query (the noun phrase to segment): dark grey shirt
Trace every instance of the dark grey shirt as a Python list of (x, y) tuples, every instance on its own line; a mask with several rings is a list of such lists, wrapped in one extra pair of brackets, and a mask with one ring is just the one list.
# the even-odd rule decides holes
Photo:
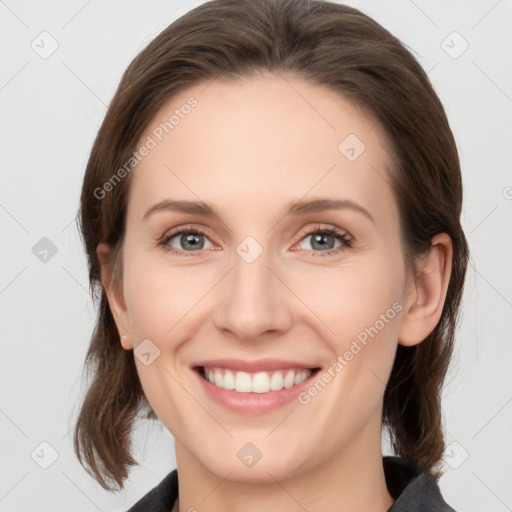
[[(446, 504), (434, 479), (430, 473), (420, 473), (414, 465), (406, 463), (398, 457), (388, 457), (383, 457), (383, 466), (388, 490), (395, 502), (386, 512), (455, 512), (453, 508)], [(134, 505), (127, 512), (170, 512), (178, 495), (178, 480), (177, 469), (167, 475), (156, 487), (151, 490)]]

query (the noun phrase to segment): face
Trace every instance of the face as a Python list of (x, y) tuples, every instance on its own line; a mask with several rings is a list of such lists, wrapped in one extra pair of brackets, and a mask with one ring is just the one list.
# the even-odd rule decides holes
[[(187, 89), (164, 105), (139, 141), (151, 148), (132, 172), (123, 255), (122, 287), (117, 298), (110, 298), (120, 332), (128, 335), (123, 348), (135, 349), (135, 360), (145, 395), (161, 421), (176, 438), (178, 456), (217, 475), (240, 480), (266, 481), (308, 472), (339, 457), (380, 448), (382, 399), (396, 350), (402, 306), (407, 297), (407, 281), (400, 238), (398, 209), (387, 179), (390, 162), (383, 135), (374, 119), (335, 93), (293, 77), (263, 75), (234, 82), (216, 81)], [(191, 206), (201, 202), (203, 210)]]

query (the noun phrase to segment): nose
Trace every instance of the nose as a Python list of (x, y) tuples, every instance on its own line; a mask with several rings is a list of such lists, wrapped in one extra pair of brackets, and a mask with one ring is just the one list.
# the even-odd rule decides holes
[(254, 261), (250, 262), (237, 253), (233, 255), (233, 267), (223, 280), (221, 297), (217, 303), (215, 314), (215, 322), (218, 329), (243, 341), (256, 341), (263, 338), (282, 335), (292, 327), (292, 313), (291, 309), (294, 294), (288, 289), (279, 275), (279, 271), (272, 267), (266, 252), (264, 250)]

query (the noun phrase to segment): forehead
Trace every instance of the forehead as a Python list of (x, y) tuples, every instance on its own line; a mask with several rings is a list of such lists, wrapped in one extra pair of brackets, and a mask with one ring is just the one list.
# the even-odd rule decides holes
[(139, 147), (146, 145), (151, 148), (136, 166), (133, 172), (128, 213), (140, 219), (149, 205), (169, 197), (210, 202), (228, 213), (229, 205), (236, 210), (245, 212), (253, 206), (261, 215), (262, 201), (271, 210), (291, 201), (309, 196), (353, 198), (371, 206), (375, 217), (394, 208), (386, 167), (390, 164), (385, 138), (374, 117), (331, 90), (288, 75), (260, 75), (235, 81), (215, 80), (199, 84), (184, 90), (166, 102), (151, 121), (139, 141)]

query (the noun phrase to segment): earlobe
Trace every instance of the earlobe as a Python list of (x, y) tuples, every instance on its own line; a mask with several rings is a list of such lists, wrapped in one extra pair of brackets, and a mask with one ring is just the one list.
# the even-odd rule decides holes
[(398, 343), (405, 346), (413, 346), (419, 344), (433, 331), (441, 316), (446, 296), (451, 273), (453, 248), (451, 238), (445, 233), (441, 233), (432, 238), (430, 251), (417, 261), (418, 274), (415, 278), (413, 288), (406, 291), (404, 312), (401, 319), (398, 335)]
[(97, 254), (101, 269), (101, 281), (103, 288), (108, 300), (110, 309), (114, 318), (121, 340), (121, 345), (127, 350), (132, 349), (131, 337), (127, 334), (129, 325), (127, 312), (121, 287), (119, 282), (113, 278), (113, 268), (111, 260), (111, 247), (104, 243), (99, 243), (97, 249)]
[(127, 335), (122, 335), (121, 338), (121, 343), (122, 347), (126, 350), (130, 350), (133, 349), (133, 343), (131, 337)]

